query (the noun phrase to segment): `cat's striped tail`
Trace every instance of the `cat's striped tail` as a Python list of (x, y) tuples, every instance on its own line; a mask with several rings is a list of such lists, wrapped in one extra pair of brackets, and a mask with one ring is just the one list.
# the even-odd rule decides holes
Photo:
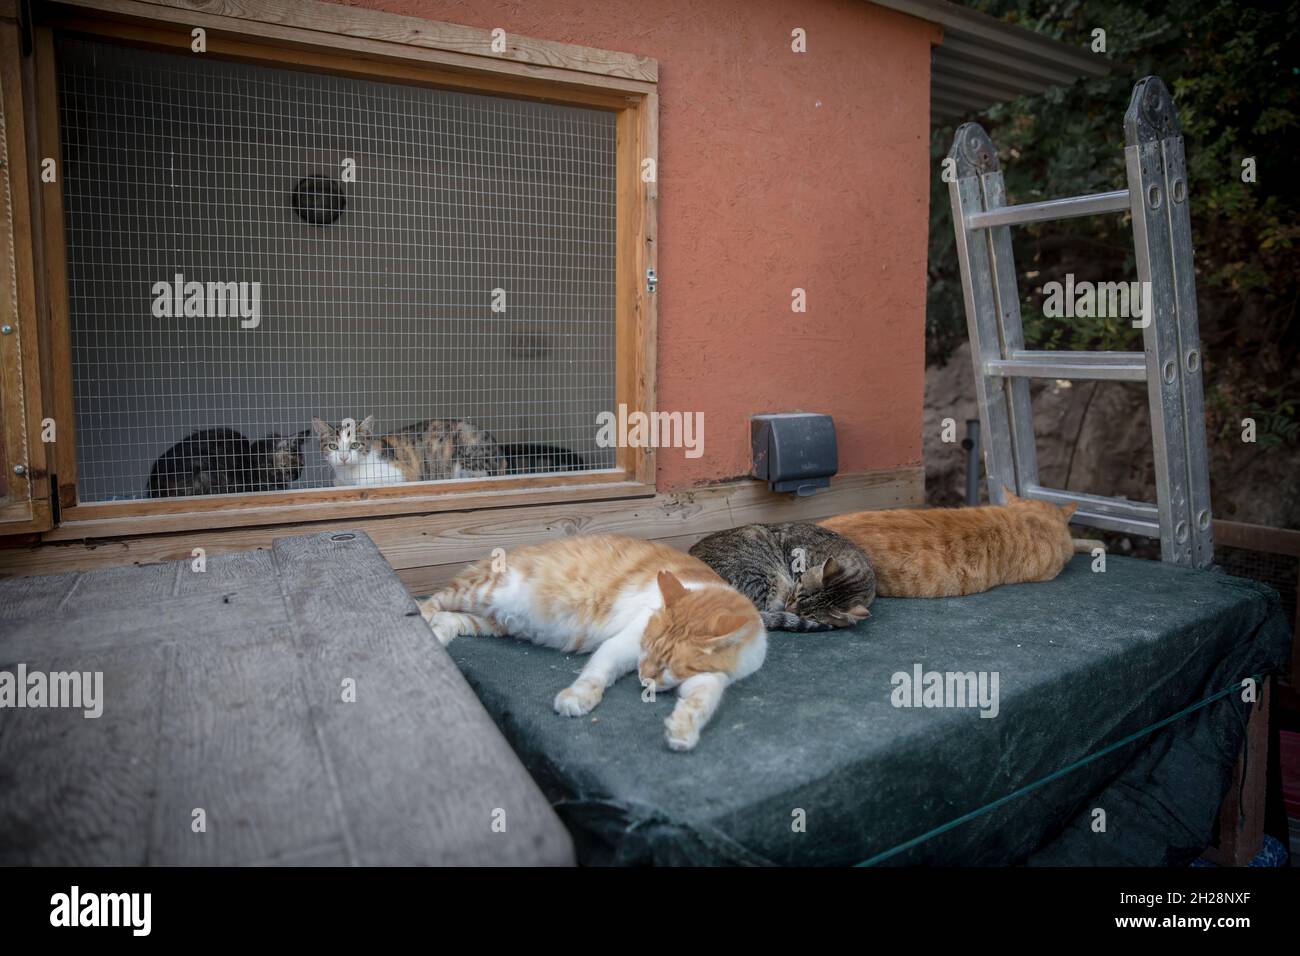
[(817, 632), (835, 630), (833, 626), (811, 619), (802, 617), (790, 611), (760, 611), (760, 616), (765, 627), (770, 630), (777, 630), (793, 632)]

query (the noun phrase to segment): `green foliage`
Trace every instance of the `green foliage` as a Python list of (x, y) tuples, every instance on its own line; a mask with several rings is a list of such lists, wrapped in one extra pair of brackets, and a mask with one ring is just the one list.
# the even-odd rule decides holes
[(1209, 396), (1207, 413), (1211, 435), (1223, 441), (1237, 441), (1241, 439), (1245, 419), (1252, 419), (1255, 424), (1255, 444), (1267, 453), (1289, 445), (1300, 445), (1300, 404), (1296, 399), (1285, 397), (1279, 388), (1272, 390), (1260, 400), (1250, 400), (1236, 405), (1229, 395), (1229, 389), (1215, 389)]
[[(1093, 28), (1104, 28), (1113, 74), (996, 106), (977, 118), (997, 144), (1010, 202), (1021, 203), (1125, 187), (1122, 119), (1136, 78), (1156, 73), (1168, 84), (1177, 103), (1185, 139), (1207, 396), (1226, 424), (1255, 416), (1272, 445), (1300, 442), (1296, 395), (1300, 394), (1300, 283), (1295, 265), (1300, 239), (1300, 187), (1291, 171), (1300, 143), (1300, 6), (1278, 9), (1192, 0), (1146, 5), (1105, 0), (979, 0), (972, 7), (1079, 47), (1089, 45)], [(1042, 285), (1073, 273), (1078, 281), (1125, 281), (1137, 279), (1128, 216), (1103, 216), (1012, 229), (1027, 344), (1032, 348), (1141, 350), (1141, 333), (1123, 319), (1048, 319), (1042, 312)], [(926, 358), (940, 363), (967, 336), (947, 187), (936, 173), (952, 142), (955, 124), (935, 130), (931, 151), (933, 163)], [(1242, 183), (1242, 159), (1255, 156), (1257, 183)]]
[(1246, 408), (1246, 415), (1255, 419), (1257, 426), (1256, 442), (1266, 451), (1274, 450), (1284, 445), (1293, 445), (1300, 444), (1300, 420), (1297, 420), (1297, 409), (1295, 401), (1282, 398), (1279, 392), (1274, 392), (1271, 397), (1275, 403), (1270, 406), (1264, 406), (1252, 401)]

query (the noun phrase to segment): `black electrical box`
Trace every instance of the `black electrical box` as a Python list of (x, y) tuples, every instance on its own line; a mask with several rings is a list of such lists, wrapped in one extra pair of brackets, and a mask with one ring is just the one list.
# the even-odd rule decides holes
[(806, 496), (829, 485), (829, 478), (838, 471), (837, 445), (833, 420), (829, 415), (813, 413), (771, 413), (751, 416), (751, 434), (754, 477), (767, 482), (772, 490)]

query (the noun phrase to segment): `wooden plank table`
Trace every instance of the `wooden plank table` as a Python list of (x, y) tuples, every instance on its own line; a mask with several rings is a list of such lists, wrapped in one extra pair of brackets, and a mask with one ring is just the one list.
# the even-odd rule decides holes
[(437, 644), (397, 576), (363, 532), (333, 532), (276, 539), (271, 548), (209, 558), (203, 571), (192, 561), (0, 580), (0, 674), (36, 673), (102, 672), (102, 716), (85, 717), (82, 708), (5, 706), (0, 711), (0, 864), (167, 865), (307, 864), (312, 865), (571, 864), (571, 838), (444, 650)]

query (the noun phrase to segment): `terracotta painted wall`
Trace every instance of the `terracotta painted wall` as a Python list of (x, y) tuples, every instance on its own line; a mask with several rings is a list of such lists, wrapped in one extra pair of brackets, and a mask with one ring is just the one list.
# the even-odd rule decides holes
[[(930, 45), (939, 39), (934, 25), (858, 0), (582, 0), (364, 0), (359, 6), (656, 57), (660, 65), (659, 408), (705, 413), (705, 454), (688, 460), (679, 449), (659, 453), (660, 490), (744, 475), (749, 467), (748, 418), (754, 412), (802, 410), (829, 413), (836, 419), (842, 473), (920, 463), (924, 364)], [(808, 53), (791, 53), (789, 35), (796, 26), (807, 31)], [(791, 289), (807, 290), (808, 313), (791, 313)]]

